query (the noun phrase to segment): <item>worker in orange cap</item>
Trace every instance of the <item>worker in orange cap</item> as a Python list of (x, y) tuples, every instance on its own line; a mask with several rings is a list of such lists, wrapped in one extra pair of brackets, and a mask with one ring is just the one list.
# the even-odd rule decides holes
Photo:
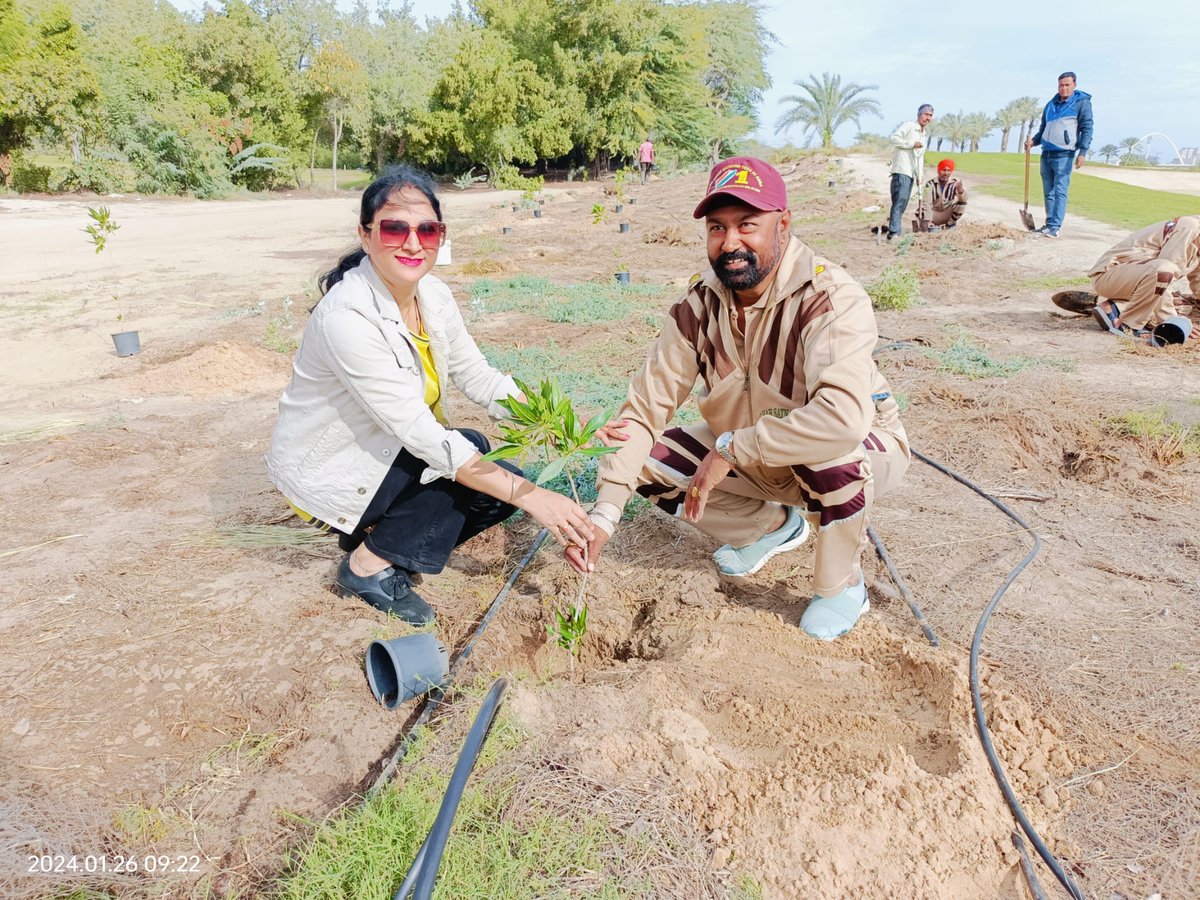
[(931, 193), (931, 225), (954, 228), (966, 209), (967, 195), (962, 180), (953, 176), (955, 165), (952, 159), (942, 159), (937, 166), (937, 177), (928, 181), (925, 186)]

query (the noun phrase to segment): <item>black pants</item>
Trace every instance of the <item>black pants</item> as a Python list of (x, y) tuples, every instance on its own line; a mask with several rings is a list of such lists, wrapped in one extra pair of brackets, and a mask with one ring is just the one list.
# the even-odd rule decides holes
[[(439, 478), (423, 485), (419, 479), (427, 464), (405, 450), (401, 452), (368, 506), (355, 532), (339, 536), (339, 545), (348, 552), (363, 542), (375, 554), (410, 572), (437, 574), (443, 569), (454, 547), (507, 519), (516, 511), (516, 507), (446, 478)], [(484, 453), (491, 449), (487, 438), (479, 432), (468, 429), (456, 429)], [(498, 465), (521, 476), (522, 470), (506, 461), (499, 461)]]

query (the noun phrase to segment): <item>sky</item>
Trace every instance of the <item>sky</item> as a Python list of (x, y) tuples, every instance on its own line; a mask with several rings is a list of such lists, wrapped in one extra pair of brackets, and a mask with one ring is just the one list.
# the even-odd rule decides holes
[[(1058, 73), (1069, 69), (1077, 72), (1079, 89), (1092, 94), (1095, 123), (1094, 148), (1159, 131), (1180, 147), (1200, 147), (1200, 4), (1193, 0), (1159, 0), (1144, 4), (1123, 0), (1092, 0), (1082, 3), (1024, 0), (1004, 0), (997, 7), (987, 3), (910, 4), (893, 0), (838, 0), (834, 2), (763, 0), (765, 26), (778, 37), (766, 63), (772, 81), (759, 112), (762, 124), (754, 137), (769, 144), (804, 143), (800, 128), (776, 135), (774, 125), (785, 108), (779, 99), (800, 92), (794, 82), (827, 71), (859, 84), (875, 86), (883, 117), (868, 117), (859, 122), (862, 131), (887, 132), (914, 116), (919, 103), (932, 102), (937, 113), (986, 111), (991, 115), (1012, 99), (1031, 94), (1046, 102), (1055, 93)], [(411, 7), (418, 20), (444, 17), (452, 10), (454, 0), (412, 0)], [(1145, 146), (1165, 163), (1174, 155), (1167, 142), (1156, 136)], [(203, 0), (170, 0), (179, 8), (194, 12), (203, 8)], [(849, 124), (836, 134), (838, 144), (850, 144), (857, 129)], [(982, 144), (984, 150), (998, 150), (999, 130)]]

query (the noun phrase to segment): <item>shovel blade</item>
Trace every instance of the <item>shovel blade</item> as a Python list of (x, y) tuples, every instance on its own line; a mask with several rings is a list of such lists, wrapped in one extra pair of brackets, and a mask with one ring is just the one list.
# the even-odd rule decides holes
[(1020, 212), (1021, 220), (1026, 229), (1030, 231), (1036, 231), (1036, 228), (1032, 214), (1029, 213), (1027, 209), (1023, 209), (1018, 212)]

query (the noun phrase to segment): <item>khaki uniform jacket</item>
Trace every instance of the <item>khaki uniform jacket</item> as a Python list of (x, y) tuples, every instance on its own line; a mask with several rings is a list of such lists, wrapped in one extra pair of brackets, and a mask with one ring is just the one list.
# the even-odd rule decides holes
[(875, 423), (890, 431), (899, 425), (898, 406), (871, 355), (879, 338), (871, 302), (864, 289), (842, 269), (817, 256), (793, 235), (786, 248), (764, 308), (745, 336), (745, 361), (739, 358), (731, 323), (733, 297), (712, 271), (694, 277), (686, 296), (672, 307), (662, 331), (640, 371), (635, 375), (619, 417), (628, 420), (628, 438), (616, 453), (602, 457), (598, 478), (598, 500), (623, 508), (637, 485), (638, 475), (658, 438), (700, 379), (699, 412), (714, 434), (733, 430), (738, 466), (771, 469), (828, 462), (857, 451)]
[(1200, 216), (1182, 216), (1152, 225), (1127, 237), (1104, 253), (1088, 273), (1089, 277), (1100, 275), (1112, 268), (1123, 264), (1148, 262), (1152, 260), (1165, 260), (1173, 263), (1179, 268), (1179, 275), (1187, 277), (1191, 293), (1195, 296), (1200, 296)]
[(440, 279), (428, 274), (418, 284), (417, 299), (442, 391), (440, 422), (424, 401), (426, 372), (393, 297), (366, 258), (326, 294), (312, 311), (293, 365), (292, 379), (279, 401), (279, 415), (266, 459), (269, 480), (296, 506), (343, 532), (353, 531), (401, 450), (406, 450), (427, 464), (420, 481), (453, 477), (458, 468), (478, 452), (466, 437), (450, 428), (447, 387), (453, 382), (468, 398), (486, 408), (494, 419), (505, 413), (496, 401), (519, 393), (514, 381), (488, 364), (468, 332), (449, 288)]

